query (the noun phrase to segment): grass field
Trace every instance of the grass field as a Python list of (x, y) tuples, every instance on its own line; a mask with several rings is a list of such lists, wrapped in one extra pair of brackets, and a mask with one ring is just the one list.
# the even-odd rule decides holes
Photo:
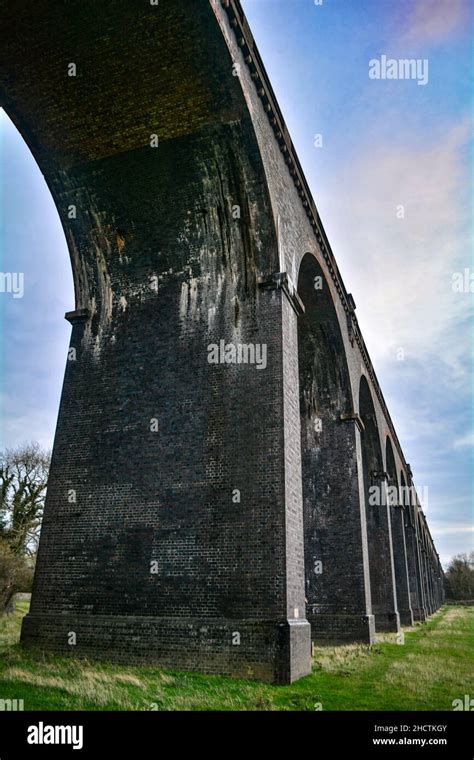
[(55, 656), (21, 649), (18, 643), (21, 620), (27, 609), (26, 603), (20, 603), (14, 615), (0, 618), (0, 699), (24, 699), (24, 710), (380, 710), (452, 710), (453, 699), (463, 699), (466, 694), (474, 695), (474, 607), (444, 607), (428, 623), (405, 630), (404, 645), (397, 644), (391, 635), (385, 635), (372, 647), (357, 645), (316, 649), (312, 674), (289, 686), (273, 686), (259, 682), (162, 670), (154, 667), (127, 667)]

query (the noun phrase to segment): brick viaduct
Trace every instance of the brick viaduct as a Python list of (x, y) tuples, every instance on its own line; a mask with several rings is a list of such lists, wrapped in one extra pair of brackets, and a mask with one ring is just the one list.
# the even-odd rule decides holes
[[(443, 602), (443, 572), (419, 500), (400, 497), (414, 490), (410, 466), (406, 463), (358, 326), (354, 300), (346, 290), (240, 3), (236, 0), (132, 0), (34, 0), (2, 3), (0, 23), (7, 32), (0, 51), (0, 102), (30, 147), (54, 198), (69, 247), (75, 285), (76, 309), (66, 315), (72, 326), (31, 608), (23, 623), (22, 644), (59, 651), (288, 682), (309, 673), (311, 641), (373, 641), (376, 631), (396, 631), (433, 613)], [(266, 350), (264, 363), (233, 363), (232, 346)], [(209, 345), (226, 346), (226, 363), (210, 363)]]

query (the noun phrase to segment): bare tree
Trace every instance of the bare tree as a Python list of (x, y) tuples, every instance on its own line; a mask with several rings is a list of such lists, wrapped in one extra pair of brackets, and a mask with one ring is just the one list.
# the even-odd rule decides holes
[(470, 600), (474, 599), (474, 551), (469, 554), (461, 554), (453, 557), (446, 573), (446, 584), (447, 596), (454, 600)]
[(31, 556), (36, 553), (43, 514), (50, 460), (50, 453), (43, 450), (38, 443), (27, 443), (15, 449), (8, 449), (0, 453), (0, 535), (7, 543), (15, 556)]
[(32, 575), (32, 568), (28, 568), (26, 564), (26, 558), (15, 555), (8, 544), (4, 539), (0, 538), (0, 615), (11, 610), (11, 604), (15, 593), (20, 590), (27, 590), (29, 583), (25, 581), (25, 577), (28, 572)]

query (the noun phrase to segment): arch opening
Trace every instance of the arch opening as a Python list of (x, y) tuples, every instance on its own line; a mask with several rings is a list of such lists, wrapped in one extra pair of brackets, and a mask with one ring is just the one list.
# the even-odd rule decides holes
[(366, 377), (362, 375), (359, 388), (359, 411), (364, 427), (361, 437), (363, 475), (366, 510), (372, 607), (375, 618), (375, 629), (379, 631), (398, 631), (399, 625), (396, 596), (390, 513), (387, 494), (386, 474), (384, 470), (382, 451), (375, 409), (370, 389)]
[(413, 625), (407, 553), (406, 540), (405, 536), (404, 499), (405, 489), (400, 495), (400, 490), (392, 443), (388, 435), (385, 443), (386, 453), (386, 467), (391, 521), (397, 604), (400, 622), (405, 625)]
[(2, 295), (0, 302), (2, 381), (2, 408), (1, 447), (14, 448), (26, 441), (37, 442), (45, 449), (51, 449), (59, 406), (70, 328), (63, 317), (74, 305), (73, 277), (67, 243), (55, 200), (25, 136), (6, 109), (0, 107), (0, 242), (2, 262)]
[(321, 267), (313, 255), (308, 253), (302, 259), (298, 279), (298, 294), (306, 309), (298, 323), (298, 345), (304, 535), (305, 567), (306, 616), (311, 624), (313, 640), (333, 639), (370, 640), (368, 621), (361, 613), (366, 613), (366, 586), (364, 580), (364, 566), (354, 425), (344, 421), (353, 407), (345, 347), (333, 298)]

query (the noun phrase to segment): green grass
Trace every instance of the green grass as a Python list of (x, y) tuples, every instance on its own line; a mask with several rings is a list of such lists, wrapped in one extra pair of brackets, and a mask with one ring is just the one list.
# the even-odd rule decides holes
[(323, 710), (452, 710), (452, 700), (474, 693), (474, 607), (453, 606), (442, 609), (427, 623), (405, 631), (405, 644), (396, 644), (394, 636), (385, 635), (371, 648), (361, 645), (319, 648), (315, 651), (312, 674), (289, 686), (273, 686), (256, 681), (169, 671), (154, 667), (127, 667), (63, 657), (20, 648), (18, 643), (21, 620), (27, 609), (27, 603), (20, 603), (16, 612), (10, 616), (0, 618), (0, 699), (23, 699), (26, 710), (316, 710), (321, 703)]

